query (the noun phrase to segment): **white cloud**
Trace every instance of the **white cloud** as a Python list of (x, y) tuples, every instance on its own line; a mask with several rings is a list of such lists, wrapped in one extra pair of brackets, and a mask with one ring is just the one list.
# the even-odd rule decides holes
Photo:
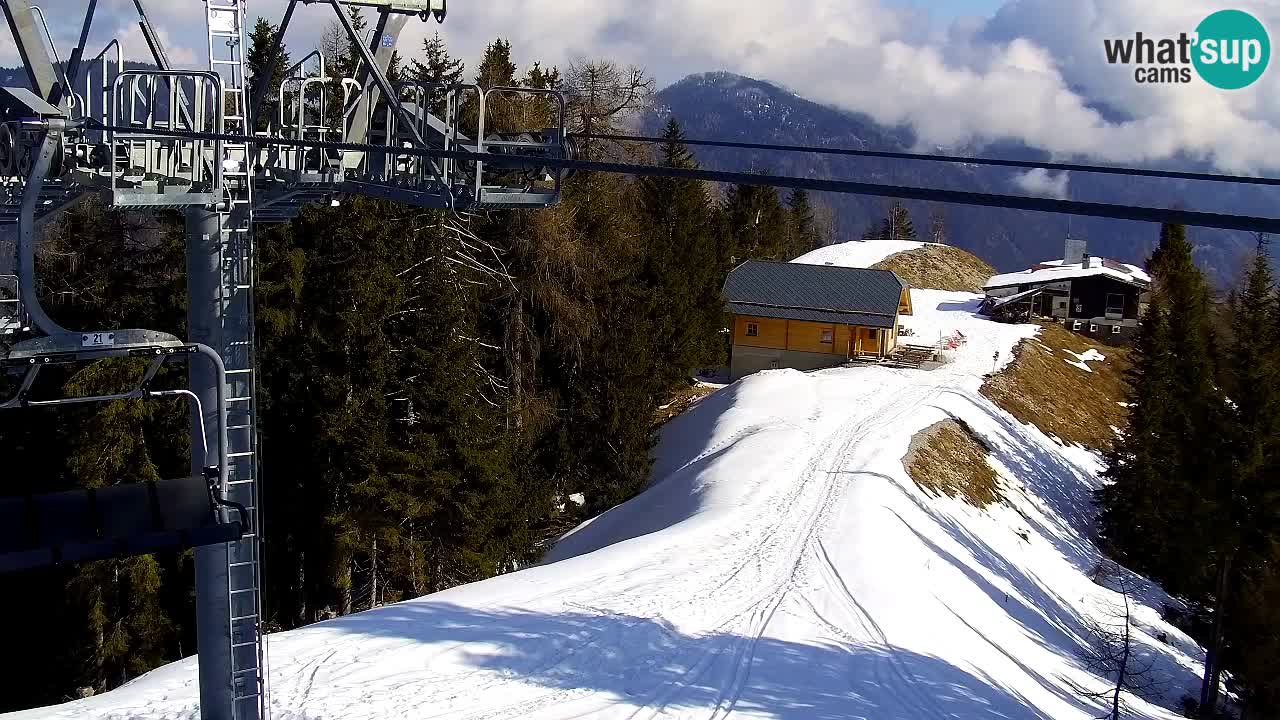
[[(426, 35), (440, 29), (454, 51), (474, 65), (487, 42), (500, 35), (512, 41), (521, 68), (536, 60), (558, 65), (580, 56), (604, 56), (645, 66), (664, 84), (692, 72), (723, 69), (778, 82), (810, 99), (866, 113), (886, 124), (908, 123), (916, 129), (923, 147), (1016, 139), (1063, 157), (1080, 156), (1117, 163), (1154, 163), (1185, 154), (1230, 172), (1276, 172), (1280, 164), (1280, 60), (1255, 86), (1235, 92), (1219, 91), (1196, 79), (1189, 85), (1138, 85), (1129, 69), (1106, 64), (1101, 40), (1142, 33), (1160, 36), (1193, 30), (1201, 18), (1220, 7), (1205, 0), (1075, 0), (1009, 0), (991, 19), (962, 18), (946, 28), (931, 26), (921, 9), (904, 10), (883, 0), (798, 0), (744, 3), (739, 0), (653, 0), (644, 4), (618, 0), (498, 0), (486, 3), (454, 3), (444, 26), (411, 21), (399, 45), (405, 55), (417, 51)], [(189, 3), (148, 1), (155, 23), (188, 58), (204, 57), (203, 15)], [(333, 14), (325, 5), (299, 5), (288, 41), (296, 57), (309, 48)], [(1239, 0), (1234, 5), (1257, 15), (1273, 31), (1273, 44), (1280, 45), (1280, 4), (1267, 0)], [(100, 24), (128, 28), (131, 0), (102, 0)], [(252, 0), (251, 12), (279, 21), (285, 0)], [(55, 20), (59, 42), (69, 44), (78, 29), (78, 18)], [(127, 53), (144, 58), (146, 47), (131, 39)]]
[(1069, 173), (1064, 171), (1055, 175), (1042, 168), (1035, 168), (1014, 177), (1014, 184), (1028, 194), (1036, 196), (1058, 199), (1067, 199), (1069, 195)]

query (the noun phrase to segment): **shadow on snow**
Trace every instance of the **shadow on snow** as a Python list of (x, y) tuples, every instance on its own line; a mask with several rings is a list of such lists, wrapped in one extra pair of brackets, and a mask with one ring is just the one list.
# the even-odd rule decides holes
[[(658, 708), (750, 711), (771, 717), (816, 720), (919, 720), (923, 718), (1021, 718), (1049, 720), (1015, 690), (984, 674), (971, 672), (932, 656), (882, 646), (833, 643), (808, 644), (730, 634), (684, 635), (663, 621), (617, 614), (585, 612), (544, 614), (518, 610), (473, 609), (440, 602), (409, 602), (325, 623), (329, 630), (369, 636), (392, 637), (447, 647), (474, 643), (477, 652), (464, 652), (467, 665), (547, 688), (605, 693), (624, 705)], [(304, 702), (294, 710), (306, 712), (305, 699), (276, 696), (282, 703)], [(326, 693), (345, 683), (339, 674)], [(425, 693), (438, 684), (429, 680)], [(518, 706), (507, 711), (519, 715)]]

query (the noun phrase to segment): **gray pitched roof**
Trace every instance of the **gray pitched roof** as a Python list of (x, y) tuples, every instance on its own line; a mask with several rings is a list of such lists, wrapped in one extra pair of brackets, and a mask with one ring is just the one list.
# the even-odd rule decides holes
[(893, 327), (904, 283), (891, 271), (751, 260), (735, 268), (728, 276), (722, 293), (730, 312), (735, 314), (880, 327)]

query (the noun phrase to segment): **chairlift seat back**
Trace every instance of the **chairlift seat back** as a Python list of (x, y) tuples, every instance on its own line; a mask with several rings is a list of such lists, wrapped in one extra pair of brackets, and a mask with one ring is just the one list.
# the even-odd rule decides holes
[(193, 477), (156, 482), (127, 483), (94, 490), (81, 490), (30, 496), (0, 498), (0, 573), (10, 572), (64, 563), (127, 557), (165, 550), (183, 549), (238, 540), (245, 530), (239, 520), (220, 522), (205, 477)]

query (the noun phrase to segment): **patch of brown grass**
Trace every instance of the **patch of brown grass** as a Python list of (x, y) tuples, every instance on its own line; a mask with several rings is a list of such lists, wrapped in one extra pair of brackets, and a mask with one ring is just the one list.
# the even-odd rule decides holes
[[(1128, 349), (1102, 345), (1056, 324), (1042, 323), (1039, 336), (1023, 341), (1015, 350), (1015, 358), (1002, 372), (989, 378), (980, 389), (983, 394), (1020, 421), (1031, 424), (1067, 443), (1079, 444), (1097, 451), (1105, 451), (1111, 447), (1117, 437), (1111, 426), (1123, 429), (1127, 423), (1127, 409), (1119, 404), (1126, 399), (1125, 371), (1131, 366)], [(1095, 349), (1106, 357), (1105, 361), (1087, 362), (1093, 372), (1087, 372), (1066, 362), (1076, 359), (1062, 350), (1083, 354), (1090, 349)]]
[(655, 411), (655, 427), (660, 427), (690, 408), (704, 397), (718, 390), (719, 388), (699, 384), (679, 387), (672, 392), (667, 404)]
[(927, 245), (917, 249), (895, 254), (876, 264), (872, 268), (892, 271), (912, 287), (953, 291), (981, 292), (988, 279), (995, 274), (994, 268), (973, 254), (957, 248), (943, 245)]
[(903, 462), (908, 474), (919, 486), (931, 492), (965, 500), (976, 507), (984, 507), (1003, 500), (999, 487), (998, 475), (986, 460), (990, 450), (966, 423), (954, 419), (949, 419), (934, 424), (914, 436)]

